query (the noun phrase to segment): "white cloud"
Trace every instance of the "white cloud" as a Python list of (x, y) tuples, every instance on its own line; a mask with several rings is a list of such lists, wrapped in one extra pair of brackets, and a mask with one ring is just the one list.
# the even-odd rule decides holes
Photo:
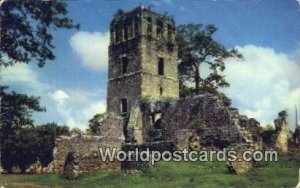
[(90, 33), (92, 32), (88, 32), (78, 31), (80, 32), (76, 32), (70, 39), (69, 42), (72, 48), (77, 55), (81, 58), (83, 65), (84, 65), (89, 68), (95, 70), (102, 70), (106, 71), (107, 70), (108, 60), (108, 56), (109, 36), (109, 32), (102, 33), (98, 32)]
[(4, 81), (7, 82), (13, 83), (14, 82), (19, 82), (31, 84), (36, 84), (37, 82), (37, 77), (34, 71), (31, 70), (27, 64), (23, 63), (18, 63), (13, 66), (7, 67), (3, 69), (2, 76), (4, 77)]
[(272, 124), (274, 119), (279, 111), (285, 109), (289, 110), (291, 127), (294, 127), (294, 105), (296, 104), (300, 105), (300, 65), (298, 64), (286, 54), (282, 53), (276, 53), (272, 48), (259, 47), (251, 45), (249, 45), (242, 47), (238, 47), (238, 49), (244, 56), (245, 61), (239, 61), (232, 59), (228, 60), (225, 72), (226, 78), (231, 85), (229, 88), (224, 89), (225, 93), (233, 100), (234, 105), (238, 107), (241, 113), (257, 119), (263, 124)]
[(71, 109), (66, 102), (69, 100), (70, 96), (64, 91), (60, 89), (58, 90), (53, 91), (55, 92), (51, 92), (48, 94), (50, 98), (51, 99), (55, 102), (56, 106), (56, 110), (59, 115), (63, 118), (64, 123), (70, 127), (71, 128), (77, 127), (78, 125), (76, 124), (72, 114), (71, 113)]
[(10, 89), (18, 92), (41, 97), (40, 102), (41, 106), (45, 106), (48, 111), (41, 113), (34, 113), (32, 117), (36, 120), (36, 124), (41, 124), (54, 121), (58, 123), (67, 125), (71, 128), (78, 127), (76, 128), (86, 129), (88, 125), (88, 120), (93, 117), (96, 113), (102, 113), (106, 111), (105, 90), (97, 89), (88, 91), (75, 88), (57, 88), (56, 86), (47, 84), (47, 82), (41, 82), (39, 75), (39, 68), (26, 64), (19, 63), (13, 66), (2, 69), (2, 78), (3, 84), (10, 86)]
[(94, 103), (89, 105), (87, 108), (83, 109), (82, 113), (87, 119), (91, 119), (95, 114), (102, 113), (106, 112), (106, 102), (105, 100), (102, 100), (98, 101)]
[(96, 113), (102, 113), (106, 111), (106, 101), (97, 99), (102, 93), (98, 91), (94, 92), (90, 92), (73, 89), (69, 89), (66, 91), (59, 89), (49, 93), (49, 97), (55, 102), (56, 111), (63, 121), (61, 122), (67, 125), (71, 128), (79, 128), (83, 130), (87, 128), (88, 124), (88, 120), (92, 118)]
[(51, 89), (51, 86), (47, 84), (43, 83), (39, 81), (39, 77), (35, 70), (40, 68), (36, 67), (35, 67), (25, 63), (17, 63), (15, 65), (3, 68), (1, 73), (2, 77), (1, 81), (4, 85), (8, 85), (11, 89), (22, 89), (22, 93), (23, 92), (27, 93), (25, 94), (41, 96), (46, 91)]
[(49, 94), (50, 98), (57, 102), (58, 104), (62, 104), (65, 103), (66, 100), (69, 99), (69, 96), (65, 91), (61, 90), (57, 90), (53, 92), (50, 92)]

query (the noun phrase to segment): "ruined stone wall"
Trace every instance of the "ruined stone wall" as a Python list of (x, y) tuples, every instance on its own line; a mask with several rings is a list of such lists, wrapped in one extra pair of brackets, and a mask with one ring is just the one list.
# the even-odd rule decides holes
[[(165, 17), (158, 13), (152, 11), (148, 9), (143, 8), (142, 10), (141, 8), (141, 34), (146, 36), (147, 35), (151, 35), (157, 37), (161, 37), (168, 38), (168, 26), (169, 24), (171, 26), (170, 30), (172, 35), (171, 34), (171, 39), (175, 39), (174, 32), (175, 34), (175, 23), (172, 19), (165, 16)], [(158, 22), (158, 21), (162, 21), (162, 31), (160, 36), (157, 32)], [(147, 26), (151, 26), (151, 28), (149, 27)]]
[(107, 137), (116, 137), (125, 140), (124, 133), (124, 123), (125, 119), (122, 117), (115, 114), (109, 114), (104, 120), (100, 122), (99, 132), (97, 134), (98, 136)]
[(178, 59), (177, 52), (177, 47), (175, 42), (174, 40), (172, 44), (174, 45), (173, 50), (169, 50), (166, 46), (167, 45), (165, 40), (156, 38), (150, 39), (146, 37), (143, 37), (141, 41), (142, 58), (142, 69), (147, 72), (151, 74), (158, 75), (158, 64), (159, 58), (163, 58), (164, 62), (164, 73), (163, 77), (166, 77), (174, 80), (178, 80), (177, 57)]
[(125, 77), (120, 78), (108, 81), (108, 91), (107, 98), (108, 108), (108, 112), (113, 112), (119, 114), (121, 113), (121, 106), (120, 101), (123, 97), (127, 99), (127, 111), (130, 111), (131, 109), (132, 104), (141, 96), (141, 88), (140, 90), (141, 84), (141, 75), (139, 74), (131, 74), (133, 75), (128, 75)]
[(193, 130), (189, 129), (180, 129), (176, 131), (175, 130), (173, 137), (172, 135), (172, 139), (176, 147), (176, 149), (180, 150), (189, 149), (190, 139), (191, 138), (193, 134)]
[[(178, 138), (182, 137), (180, 130), (183, 129), (191, 129), (195, 131), (200, 135), (202, 144), (207, 146), (212, 145), (221, 147), (225, 147), (231, 143), (252, 141), (251, 133), (244, 128), (240, 126), (239, 117), (235, 117), (236, 114), (232, 113), (230, 109), (224, 105), (220, 99), (216, 96), (207, 93), (207, 94), (200, 95), (188, 98), (182, 99), (168, 103), (163, 104), (162, 109), (161, 126), (163, 130), (164, 137), (167, 139), (175, 139), (176, 142), (175, 134)], [(182, 132), (185, 133), (186, 131)]]
[(288, 152), (288, 146), (289, 134), (290, 132), (288, 123), (286, 119), (286, 117), (279, 117), (274, 120), (275, 127), (277, 128), (277, 136), (275, 146), (277, 150), (284, 153)]
[[(174, 21), (164, 18), (157, 14), (150, 12), (145, 11), (142, 17), (142, 35), (144, 35), (141, 40), (142, 62), (141, 62), (143, 71), (149, 74), (143, 74), (142, 89), (142, 96), (149, 96), (153, 99), (171, 98), (175, 99), (179, 98), (179, 85), (178, 78), (177, 57), (178, 59), (177, 50), (177, 46), (175, 40), (176, 33), (175, 32), (175, 25)], [(162, 58), (164, 62), (164, 68), (163, 75), (158, 75), (158, 61)], [(157, 32), (158, 21), (161, 21), (162, 27), (162, 31), (160, 36)], [(151, 18), (151, 30), (148, 29), (149, 25), (148, 18)], [(161, 89), (162, 91), (162, 96), (161, 93)]]
[(142, 96), (148, 96), (153, 99), (166, 98), (171, 98), (175, 99), (178, 98), (179, 88), (178, 81), (173, 79), (167, 79), (160, 76), (153, 75), (149, 74), (142, 74)]
[(189, 144), (189, 137), (195, 133), (200, 136), (201, 145), (206, 146), (216, 146), (222, 148), (234, 143), (242, 142), (257, 145), (257, 148), (261, 146), (261, 141), (259, 127), (260, 127), (259, 122), (252, 118), (240, 115), (236, 109), (225, 105), (219, 97), (209, 93), (204, 94), (177, 100), (171, 100), (157, 101), (153, 100), (147, 101), (140, 100), (130, 114), (128, 126), (133, 135), (133, 142), (140, 144), (156, 140), (172, 140), (179, 148), (183, 148)]
[(66, 158), (69, 152), (73, 152), (79, 155), (80, 160), (79, 161), (79, 169), (80, 173), (90, 172), (99, 170), (110, 169), (119, 169), (121, 165), (119, 161), (111, 161), (113, 162), (108, 161), (102, 162), (99, 157), (99, 148), (117, 148), (117, 150), (120, 150), (124, 141), (123, 139), (115, 137), (93, 136), (81, 135), (83, 136), (69, 137), (63, 136), (59, 137), (56, 141), (56, 146), (54, 151), (53, 172), (58, 173), (63, 173)]
[(139, 47), (141, 42), (141, 38), (142, 37), (138, 36), (134, 38), (118, 44), (110, 45), (109, 48), (109, 58), (108, 77), (109, 79), (116, 78), (122, 76), (121, 62), (123, 57), (129, 58), (128, 59), (129, 63), (128, 64), (128, 68), (127, 66), (128, 73), (124, 74), (124, 75), (137, 72), (137, 71), (141, 70), (141, 50)]

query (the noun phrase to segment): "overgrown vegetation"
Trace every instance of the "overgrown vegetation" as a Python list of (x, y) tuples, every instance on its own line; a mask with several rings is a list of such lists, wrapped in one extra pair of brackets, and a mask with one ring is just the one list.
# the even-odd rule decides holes
[(144, 96), (143, 98), (142, 96), (140, 100), (139, 101), (142, 109), (143, 108), (148, 108), (150, 104), (151, 100), (151, 97), (149, 96)]
[(106, 117), (106, 113), (101, 113), (103, 114), (95, 114), (89, 121), (89, 129), (86, 131), (92, 134), (100, 133), (100, 129), (101, 123), (105, 118)]
[(46, 166), (53, 160), (52, 155), (56, 136), (67, 133), (69, 131), (67, 126), (59, 126), (55, 123), (51, 123), (39, 126), (34, 126), (34, 122), (31, 117), (33, 112), (40, 112), (45, 110), (39, 103), (39, 98), (37, 97), (7, 91), (7, 87), (2, 88), (1, 113), (0, 131), (1, 163), (7, 171), (11, 172), (13, 166), (18, 166), (21, 170), (23, 172), (33, 163), (39, 159), (43, 166)]

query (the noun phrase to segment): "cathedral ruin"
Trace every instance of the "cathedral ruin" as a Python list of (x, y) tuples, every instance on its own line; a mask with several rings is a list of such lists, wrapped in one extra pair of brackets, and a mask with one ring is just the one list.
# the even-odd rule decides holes
[[(153, 12), (148, 8), (138, 7), (130, 11), (125, 12), (120, 10), (115, 14), (110, 24), (110, 35), (107, 95), (107, 115), (100, 123), (99, 132), (94, 135), (82, 135), (74, 137), (60, 137), (56, 142), (53, 166), (55, 172), (61, 172), (66, 169), (72, 173), (74, 169), (79, 169), (83, 172), (122, 168), (128, 164), (121, 163), (117, 161), (103, 163), (99, 162), (96, 150), (100, 147), (116, 147), (120, 150), (130, 150), (136, 148), (148, 148), (155, 150), (181, 150), (185, 148), (199, 150), (203, 148), (226, 148), (233, 144), (243, 143), (255, 149), (261, 148), (260, 123), (254, 119), (240, 114), (237, 109), (227, 104), (218, 96), (211, 93), (206, 93), (179, 99), (178, 60), (176, 40), (175, 22), (171, 17)], [(79, 158), (75, 161), (66, 161), (67, 158)]]

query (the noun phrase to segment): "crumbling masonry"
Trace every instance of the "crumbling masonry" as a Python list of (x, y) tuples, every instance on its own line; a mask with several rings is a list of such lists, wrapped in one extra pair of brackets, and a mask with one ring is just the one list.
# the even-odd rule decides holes
[(182, 149), (191, 146), (190, 140), (193, 135), (197, 134), (194, 138), (193, 147), (197, 147), (219, 145), (219, 147), (225, 147), (234, 142), (242, 142), (249, 143), (258, 142), (259, 126), (258, 122), (239, 115), (237, 111), (226, 106), (219, 97), (209, 94), (200, 95), (179, 100), (179, 86), (177, 64), (177, 46), (175, 40), (175, 24), (172, 18), (165, 15), (161, 15), (143, 7), (139, 7), (127, 12), (119, 11), (114, 17), (110, 25), (110, 36), (107, 99), (107, 118), (100, 123), (99, 134), (95, 136), (61, 137), (56, 142), (56, 152), (54, 158), (54, 171), (62, 173), (63, 169), (66, 177), (72, 178), (80, 173), (111, 168), (118, 168), (132, 166), (131, 164), (121, 164), (117, 162), (107, 163), (99, 163), (94, 151), (99, 147), (115, 147), (119, 149), (131, 149), (137, 147), (144, 148), (148, 147), (172, 150), (173, 146), (178, 149)]

